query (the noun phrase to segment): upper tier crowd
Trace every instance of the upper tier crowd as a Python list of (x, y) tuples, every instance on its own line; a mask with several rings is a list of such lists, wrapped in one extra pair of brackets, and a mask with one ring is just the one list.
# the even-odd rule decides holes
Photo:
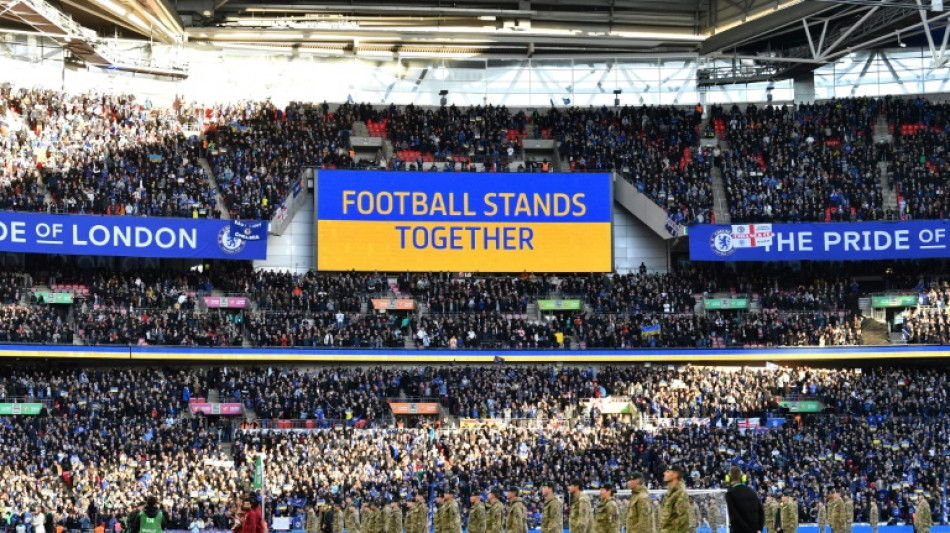
[[(369, 168), (506, 172), (527, 165), (531, 171), (618, 172), (667, 211), (672, 222), (681, 224), (713, 222), (711, 174), (721, 173), (733, 222), (841, 221), (945, 218), (947, 211), (948, 140), (950, 105), (923, 100), (853, 98), (793, 106), (712, 107), (704, 118), (702, 109), (667, 107), (573, 108), (516, 111), (494, 106), (422, 108), (347, 103), (340, 105), (293, 103), (280, 107), (270, 102), (245, 102), (207, 107), (178, 100), (169, 108), (160, 108), (129, 95), (75, 94), (3, 85), (0, 94), (0, 209), (73, 213), (219, 218), (226, 211), (232, 218), (271, 219), (298, 186), (303, 168)], [(357, 158), (349, 139), (356, 134), (388, 137), (395, 151), (389, 156), (381, 149), (371, 161)], [(525, 139), (549, 139), (556, 142), (555, 160), (536, 164), (525, 160), (521, 147)], [(873, 143), (877, 126), (883, 124), (893, 133), (894, 145)], [(696, 147), (702, 137), (718, 138), (719, 146)], [(209, 168), (198, 160), (206, 156)]]
[[(688, 488), (722, 488), (724, 472), (732, 465), (741, 466), (760, 495), (791, 494), (802, 501), (801, 520), (815, 522), (817, 501), (834, 486), (855, 497), (855, 522), (867, 521), (868, 501), (878, 501), (883, 521), (906, 522), (914, 512), (911, 497), (922, 492), (935, 510), (942, 509), (942, 477), (950, 459), (941, 443), (947, 439), (950, 374), (944, 370), (889, 368), (859, 370), (804, 368), (601, 367), (491, 366), (283, 368), (37, 369), (12, 367), (0, 370), (0, 401), (41, 402), (41, 414), (0, 417), (0, 436), (10, 452), (0, 459), (0, 489), (5, 494), (3, 524), (12, 528), (37, 513), (52, 513), (57, 524), (80, 524), (117, 531), (115, 524), (148, 494), (160, 497), (172, 529), (187, 529), (194, 520), (219, 525), (231, 499), (250, 488), (253, 455), (265, 452), (268, 516), (287, 516), (311, 505), (346, 495), (402, 501), (416, 490), (431, 498), (436, 487), (459, 491), (464, 509), (470, 495), (494, 487), (521, 486), (531, 514), (540, 508), (539, 486), (551, 480), (563, 495), (570, 479), (579, 479), (587, 489), (623, 481), (628, 472), (643, 471), (651, 488), (660, 489), (663, 465), (678, 465), (686, 471)], [(190, 403), (214, 396), (243, 404), (251, 429), (241, 429), (227, 417), (191, 415)], [(438, 403), (442, 412), (438, 417), (394, 417), (386, 400), (400, 398)], [(316, 423), (300, 433), (255, 429), (274, 425), (256, 418), (305, 418)], [(782, 411), (779, 400), (820, 401), (824, 412), (794, 416)], [(629, 414), (601, 414), (610, 402), (629, 406)], [(782, 421), (748, 430), (748, 419)], [(457, 419), (477, 419), (475, 426), (456, 428)], [(223, 452), (219, 442), (234, 440), (229, 452)]]
[[(868, 265), (847, 266), (814, 264), (795, 268), (775, 265), (740, 265), (727, 269), (698, 265), (683, 266), (669, 273), (650, 273), (644, 264), (638, 272), (625, 274), (482, 276), (439, 273), (409, 273), (391, 277), (377, 273), (275, 272), (254, 269), (248, 264), (227, 264), (205, 272), (143, 269), (136, 271), (79, 268), (63, 259), (32, 275), (16, 270), (0, 271), (0, 295), (4, 303), (0, 342), (107, 345), (239, 346), (337, 348), (559, 349), (712, 348), (771, 346), (834, 346), (862, 344), (863, 317), (857, 301), (869, 291), (856, 280), (870, 272)], [(948, 342), (945, 316), (948, 288), (942, 275), (930, 275), (931, 264), (914, 264), (888, 287), (921, 296), (901, 317), (907, 343), (940, 344)], [(214, 293), (245, 296), (245, 308), (207, 308), (204, 298)], [(411, 299), (415, 309), (375, 312), (372, 300)], [(746, 299), (748, 307), (740, 310), (707, 309), (703, 299)], [(538, 300), (579, 300), (575, 310), (538, 310)], [(43, 291), (72, 293), (71, 305), (44, 302)]]

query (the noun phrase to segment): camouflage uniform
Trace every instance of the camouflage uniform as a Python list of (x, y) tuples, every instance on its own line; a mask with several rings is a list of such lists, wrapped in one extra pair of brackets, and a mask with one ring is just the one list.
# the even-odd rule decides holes
[(630, 503), (628, 504), (625, 519), (626, 533), (652, 533), (652, 511), (649, 493), (645, 487), (639, 486), (631, 495)]
[(620, 519), (619, 508), (612, 497), (601, 501), (598, 505), (595, 513), (594, 526), (594, 533), (616, 533)]
[(444, 519), (444, 533), (462, 533), (461, 522), (461, 516), (458, 504), (454, 499), (445, 503), (448, 503)]
[(798, 505), (793, 501), (783, 503), (781, 510), (781, 520), (782, 528), (784, 533), (797, 533), (799, 519), (798, 510)]
[(828, 520), (827, 509), (824, 503), (819, 502), (817, 509), (817, 515), (818, 533), (826, 533), (826, 527)]
[(487, 533), (502, 533), (504, 524), (504, 515), (505, 513), (504, 506), (500, 501), (496, 501), (490, 505), (488, 510)]
[(527, 522), (526, 507), (521, 498), (516, 497), (510, 504), (505, 527), (507, 533), (527, 533)]
[(847, 513), (845, 503), (842, 499), (837, 499), (837, 498), (830, 501), (827, 508), (828, 521), (833, 533), (845, 533), (848, 524), (847, 519)]
[(662, 506), (657, 501), (657, 504), (653, 506), (653, 529), (654, 533), (659, 533), (662, 514)]
[(335, 509), (333, 517), (333, 533), (343, 533), (344, 529), (344, 510), (342, 509), (337, 510)]
[(471, 509), (469, 513), (468, 528), (467, 527), (468, 533), (486, 533), (487, 523), (487, 512), (484, 503), (478, 501)]
[(387, 523), (385, 533), (403, 533), (404, 521), (401, 508), (390, 508), (390, 517)]
[(694, 501), (691, 500), (689, 508), (689, 528), (691, 533), (697, 533), (701, 518), (700, 510), (698, 504)]
[(719, 533), (719, 528), (723, 526), (723, 518), (720, 505), (714, 500), (712, 500), (709, 505), (708, 510), (709, 523), (712, 533)]
[(591, 502), (589, 496), (581, 492), (577, 497), (572, 498), (569, 517), (569, 525), (570, 533), (588, 533), (591, 527)]
[(405, 533), (427, 533), (425, 525), (427, 518), (427, 511), (425, 511), (426, 514), (422, 514), (422, 510), (424, 507), (417, 504), (408, 511), (405, 518)]
[(690, 515), (690, 506), (689, 497), (681, 480), (672, 488), (668, 490), (663, 500), (662, 505), (660, 527), (660, 533), (688, 533), (689, 529)]
[[(540, 533), (563, 533), (563, 504), (557, 496), (553, 495), (543, 503)], [(468, 533), (475, 533), (470, 531)]]
[(916, 533), (930, 533), (930, 529), (933, 524), (931, 510), (928, 501), (922, 497), (916, 506), (914, 517), (914, 527)]
[(764, 506), (764, 511), (765, 515), (764, 519), (764, 523), (767, 533), (776, 533), (775, 525), (775, 521), (777, 509), (777, 504), (773, 501), (771, 502), (767, 502)]
[(872, 501), (870, 506), (869, 513), (869, 522), (871, 527), (872, 533), (878, 533), (879, 522), (880, 520), (879, 513), (879, 509), (877, 503)]
[(359, 512), (354, 505), (350, 505), (345, 509), (343, 520), (343, 528), (348, 533), (360, 533), (360, 521)]

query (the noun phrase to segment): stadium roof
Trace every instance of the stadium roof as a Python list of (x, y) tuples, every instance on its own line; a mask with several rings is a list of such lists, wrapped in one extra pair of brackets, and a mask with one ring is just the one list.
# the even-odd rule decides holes
[(255, 0), (0, 0), (0, 23), (12, 29), (33, 29), (55, 36), (80, 59), (111, 60), (94, 46), (84, 50), (77, 38), (59, 24), (51, 23), (51, 8), (101, 37), (124, 36), (166, 42), (204, 42), (220, 46), (253, 45), (338, 55), (376, 58), (419, 57), (466, 58), (473, 57), (508, 58), (617, 57), (642, 54), (697, 53), (702, 57), (728, 60), (700, 70), (700, 83), (726, 83), (795, 76), (859, 49), (910, 42), (930, 48), (938, 65), (946, 65), (947, 19), (939, 0), (769, 0), (369, 0), (273, 1)]

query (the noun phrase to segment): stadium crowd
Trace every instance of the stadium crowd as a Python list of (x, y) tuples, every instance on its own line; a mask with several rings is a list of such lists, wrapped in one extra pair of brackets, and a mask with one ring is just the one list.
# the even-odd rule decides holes
[(752, 222), (807, 222), (876, 220), (896, 216), (883, 211), (883, 196), (877, 163), (890, 149), (873, 145), (873, 125), (880, 111), (880, 102), (874, 99), (854, 98), (807, 105), (758, 107), (751, 103), (743, 111), (735, 104), (728, 110), (718, 106), (711, 109), (713, 120), (723, 125), (728, 148), (723, 154), (723, 176), (733, 221)]
[[(652, 488), (659, 488), (663, 464), (683, 467), (689, 488), (722, 487), (722, 474), (730, 465), (742, 466), (761, 495), (792, 494), (803, 501), (802, 521), (815, 521), (815, 503), (835, 485), (856, 496), (855, 521), (867, 521), (868, 501), (880, 503), (883, 521), (907, 522), (913, 512), (911, 497), (919, 490), (939, 509), (941, 476), (949, 457), (939, 443), (945, 438), (950, 377), (944, 369), (885, 368), (856, 370), (808, 368), (596, 367), (514, 366), (495, 364), (487, 366), (336, 368), (89, 369), (81, 370), (9, 367), (0, 371), (0, 401), (41, 402), (45, 409), (37, 416), (0, 417), (0, 436), (10, 451), (0, 462), (0, 488), (4, 490), (5, 525), (13, 527), (34, 513), (50, 511), (58, 525), (75, 520), (117, 532), (115, 525), (148, 494), (160, 497), (174, 529), (183, 529), (196, 519), (219, 525), (229, 499), (250, 488), (252, 456), (265, 451), (268, 516), (288, 516), (316, 503), (351, 494), (400, 501), (417, 489), (430, 496), (437, 487), (458, 490), (461, 501), (490, 487), (520, 486), (530, 510), (540, 509), (538, 486), (549, 479), (562, 491), (573, 477), (589, 488), (622, 481), (629, 471), (644, 471)], [(294, 432), (235, 428), (220, 417), (190, 416), (189, 403), (217, 394), (222, 401), (242, 401), (252, 416), (324, 419), (344, 427)], [(421, 427), (397, 428), (385, 399), (429, 396), (446, 407), (445, 419), (421, 421)], [(821, 401), (822, 413), (788, 415), (778, 400)], [(602, 414), (597, 400), (630, 403), (632, 414)], [(457, 429), (454, 416), (480, 421)], [(782, 420), (750, 427), (746, 420)], [(233, 439), (229, 453), (218, 442)]]
[[(80, 268), (68, 261), (54, 259), (29, 275), (22, 269), (8, 269), (0, 273), (0, 293), (9, 319), (0, 333), (9, 342), (208, 346), (247, 346), (329, 348), (620, 349), (680, 347), (833, 346), (862, 344), (865, 317), (859, 310), (859, 299), (880, 288), (915, 295), (915, 301), (889, 319), (911, 344), (947, 344), (946, 309), (950, 298), (940, 263), (882, 264), (737, 265), (724, 269), (697, 264), (680, 266), (668, 273), (648, 272), (645, 265), (637, 272), (622, 274), (550, 275), (464, 275), (441, 273), (411, 273), (390, 276), (377, 273), (269, 272), (235, 262), (206, 271), (147, 268), (125, 270)], [(204, 298), (213, 294), (245, 297), (245, 308), (207, 308)], [(376, 312), (375, 305), (388, 306), (393, 299), (413, 299), (411, 309)], [(538, 300), (578, 301), (567, 309), (538, 309)], [(714, 304), (725, 299), (746, 301), (742, 310), (718, 310)], [(46, 302), (47, 292), (70, 294), (71, 303)], [(879, 285), (861, 287), (872, 271), (882, 272)]]

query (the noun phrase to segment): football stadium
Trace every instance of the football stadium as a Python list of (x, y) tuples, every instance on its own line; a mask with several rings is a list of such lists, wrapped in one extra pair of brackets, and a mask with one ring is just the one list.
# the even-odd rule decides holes
[(950, 446), (950, 12), (933, 0), (0, 0), (0, 533), (948, 533)]

